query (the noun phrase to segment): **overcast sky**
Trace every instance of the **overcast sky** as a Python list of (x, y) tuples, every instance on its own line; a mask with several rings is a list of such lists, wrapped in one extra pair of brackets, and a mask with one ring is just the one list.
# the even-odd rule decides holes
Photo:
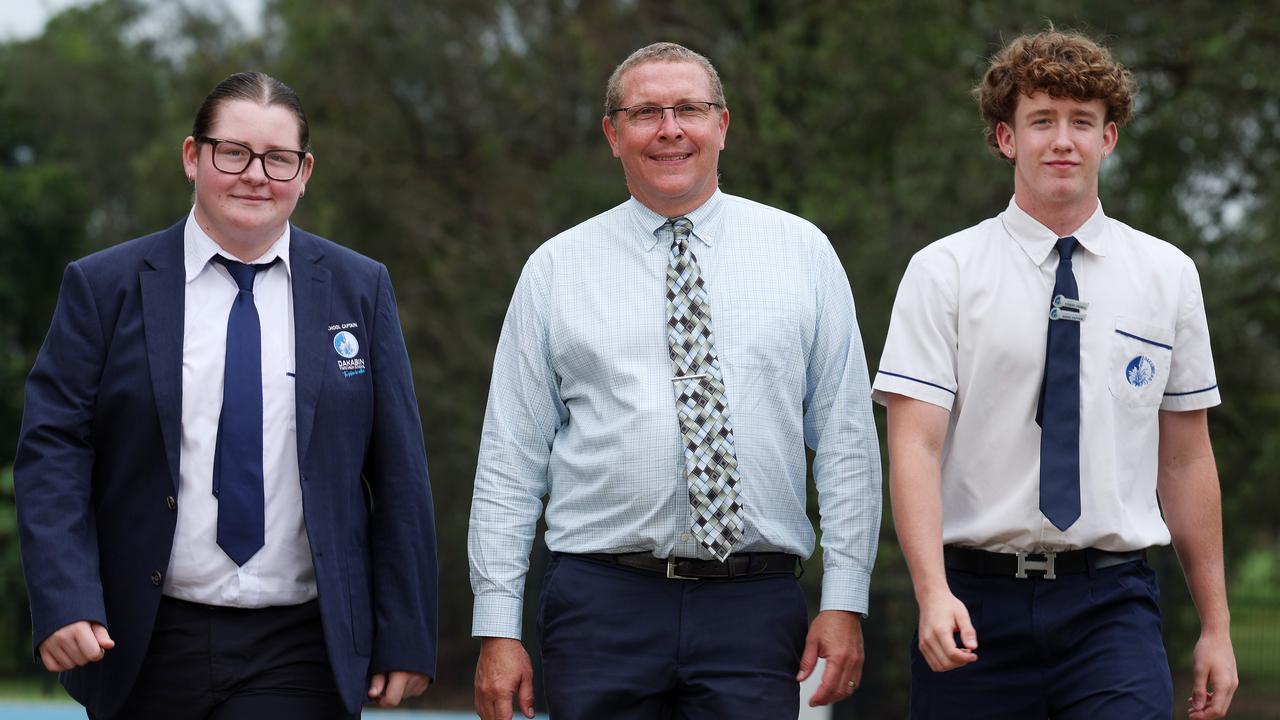
[[(88, 4), (91, 0), (0, 0), (0, 41), (28, 38), (40, 33), (49, 17), (70, 6)], [(219, 0), (229, 8), (246, 27), (253, 28), (259, 26), (259, 16), (261, 12), (262, 0)]]

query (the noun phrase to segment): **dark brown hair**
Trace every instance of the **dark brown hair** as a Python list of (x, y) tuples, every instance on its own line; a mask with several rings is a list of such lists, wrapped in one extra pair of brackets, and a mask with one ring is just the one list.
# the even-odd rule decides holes
[(1043, 92), (1055, 98), (1069, 98), (1080, 101), (1102, 100), (1106, 106), (1106, 120), (1123, 127), (1131, 118), (1136, 85), (1129, 71), (1113, 59), (1108, 49), (1079, 33), (1051, 30), (1018, 37), (993, 57), (981, 82), (972, 91), (986, 125), (985, 133), (988, 146), (997, 156), (1004, 157), (998, 146), (996, 128), (1002, 122), (1011, 125), (1018, 100), (1023, 96)]
[(229, 76), (220, 82), (204, 99), (197, 111), (193, 125), (192, 136), (196, 138), (207, 137), (221, 103), (236, 100), (245, 100), (264, 106), (278, 105), (286, 108), (294, 114), (298, 121), (300, 150), (309, 151), (309, 125), (299, 98), (291, 88), (277, 79), (261, 72), (241, 72)]

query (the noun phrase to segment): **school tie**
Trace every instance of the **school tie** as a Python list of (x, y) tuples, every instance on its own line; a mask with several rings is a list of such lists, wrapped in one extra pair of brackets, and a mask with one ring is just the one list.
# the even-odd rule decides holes
[(1068, 236), (1056, 241), (1059, 258), (1048, 326), (1045, 366), (1037, 418), (1042, 430), (1040, 449), (1040, 510), (1058, 530), (1067, 530), (1081, 514), (1079, 476), (1080, 404), (1080, 323), (1084, 316), (1072, 267), (1072, 254), (1077, 244), (1076, 238)]
[(725, 560), (743, 535), (743, 507), (739, 492), (740, 482), (732, 428), (721, 369), (715, 348), (708, 297), (697, 260), (690, 248), (692, 222), (682, 217), (668, 221), (660, 230), (671, 229), (672, 239), (667, 276), (668, 341), (684, 452), (692, 531), (699, 543), (718, 559)]
[(254, 302), (253, 289), (255, 275), (276, 263), (248, 265), (215, 255), (215, 260), (226, 267), (239, 288), (228, 317), (222, 407), (219, 420), (213, 475), (213, 493), (218, 500), (217, 543), (237, 565), (243, 565), (264, 545), (263, 428), (263, 409), (260, 319)]

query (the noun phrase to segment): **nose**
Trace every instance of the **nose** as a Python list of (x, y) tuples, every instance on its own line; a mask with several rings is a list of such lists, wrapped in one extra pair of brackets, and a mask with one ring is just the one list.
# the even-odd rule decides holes
[(266, 175), (265, 168), (265, 157), (260, 156), (251, 159), (248, 165), (240, 176), (242, 180), (251, 184), (265, 184), (269, 179)]
[(1056, 151), (1068, 151), (1072, 149), (1073, 145), (1070, 134), (1070, 127), (1069, 123), (1059, 123), (1053, 138), (1053, 149)]
[(677, 138), (682, 137), (683, 131), (676, 117), (674, 108), (664, 108), (659, 128), (659, 136), (666, 138)]

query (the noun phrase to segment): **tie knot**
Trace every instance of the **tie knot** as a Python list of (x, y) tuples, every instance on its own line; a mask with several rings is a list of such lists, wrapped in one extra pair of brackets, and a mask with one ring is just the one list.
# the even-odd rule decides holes
[(1067, 236), (1057, 240), (1056, 244), (1061, 261), (1070, 261), (1073, 253), (1077, 246), (1078, 240), (1072, 236)]
[(213, 259), (223, 265), (228, 271), (240, 290), (252, 293), (256, 274), (270, 268), (277, 262), (278, 258), (268, 263), (254, 264), (247, 264), (232, 260), (216, 254)]
[(669, 220), (666, 225), (671, 227), (673, 235), (673, 241), (677, 243), (686, 243), (692, 231), (693, 225), (691, 221), (686, 217), (680, 217)]

